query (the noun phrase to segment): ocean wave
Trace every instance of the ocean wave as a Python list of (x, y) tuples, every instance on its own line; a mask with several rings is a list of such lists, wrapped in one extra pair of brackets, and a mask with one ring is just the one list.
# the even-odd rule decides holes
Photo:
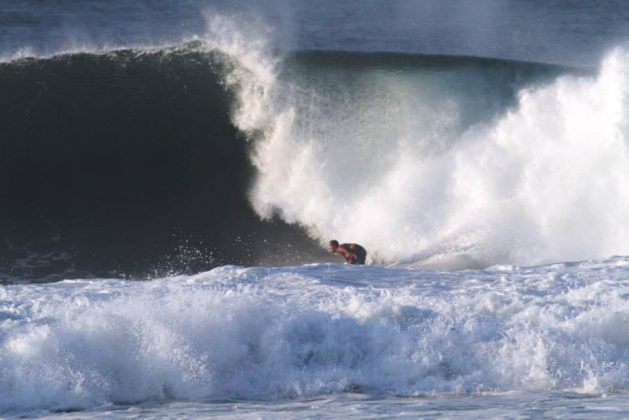
[[(176, 46), (91, 53), (83, 52), (0, 63), (0, 123), (4, 129), (1, 186), (8, 277), (36, 277), (46, 272), (108, 274), (150, 272), (188, 243), (196, 243), (188, 254), (206, 254), (191, 264), (173, 262), (175, 272), (187, 266), (193, 271), (224, 264), (294, 264), (326, 260), (321, 245), (331, 238), (361, 242), (378, 263), (464, 268), (503, 264), (531, 264), (628, 253), (622, 223), (627, 207), (627, 151), (623, 121), (625, 52), (617, 50), (598, 72), (547, 65), (471, 57), (424, 56), (407, 54), (306, 51), (283, 54), (268, 47), (263, 38), (246, 34), (232, 21), (215, 17), (206, 38)], [(38, 270), (11, 263), (13, 257), (35, 261), (52, 250), (71, 257)]]

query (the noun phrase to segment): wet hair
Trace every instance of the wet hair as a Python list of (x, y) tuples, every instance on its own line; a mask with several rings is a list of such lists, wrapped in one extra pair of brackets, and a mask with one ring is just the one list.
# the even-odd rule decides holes
[(339, 246), (339, 242), (336, 240), (332, 240), (329, 242), (329, 246), (330, 245), (334, 247), (338, 247)]

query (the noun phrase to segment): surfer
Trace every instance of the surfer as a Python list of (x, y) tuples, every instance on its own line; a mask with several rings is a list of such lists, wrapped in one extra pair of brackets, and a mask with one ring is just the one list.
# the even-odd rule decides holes
[(330, 252), (343, 256), (348, 264), (365, 264), (365, 261), (367, 253), (365, 249), (360, 245), (353, 243), (347, 243), (341, 244), (336, 240), (330, 240), (328, 248)]

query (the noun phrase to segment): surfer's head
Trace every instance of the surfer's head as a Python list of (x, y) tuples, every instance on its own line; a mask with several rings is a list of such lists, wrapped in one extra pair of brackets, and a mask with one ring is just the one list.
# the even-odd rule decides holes
[(331, 252), (335, 252), (339, 245), (339, 242), (336, 240), (331, 240), (329, 243), (329, 245), (328, 250)]

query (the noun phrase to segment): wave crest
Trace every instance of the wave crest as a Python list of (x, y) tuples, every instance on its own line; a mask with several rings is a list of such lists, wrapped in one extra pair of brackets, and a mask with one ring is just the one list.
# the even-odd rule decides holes
[[(302, 65), (286, 59), (285, 67), (269, 85), (263, 99), (266, 113), (252, 160), (258, 173), (250, 196), (255, 210), (263, 217), (279, 216), (285, 221), (302, 225), (323, 244), (331, 237), (362, 243), (382, 260), (404, 265), (438, 265), (452, 268), (505, 263), (526, 265), (629, 253), (626, 239), (629, 234), (622, 221), (629, 217), (629, 164), (624, 116), (627, 86), (625, 69), (629, 64), (625, 50), (619, 49), (606, 59), (597, 75), (531, 64), (462, 58), (454, 60), (430, 58), (418, 62), (384, 54), (379, 59), (337, 55), (333, 61), (306, 59)], [(249, 90), (239, 90), (241, 104), (249, 104)], [(239, 107), (236, 126), (249, 107)], [(258, 93), (250, 100), (254, 103), (262, 98)]]

